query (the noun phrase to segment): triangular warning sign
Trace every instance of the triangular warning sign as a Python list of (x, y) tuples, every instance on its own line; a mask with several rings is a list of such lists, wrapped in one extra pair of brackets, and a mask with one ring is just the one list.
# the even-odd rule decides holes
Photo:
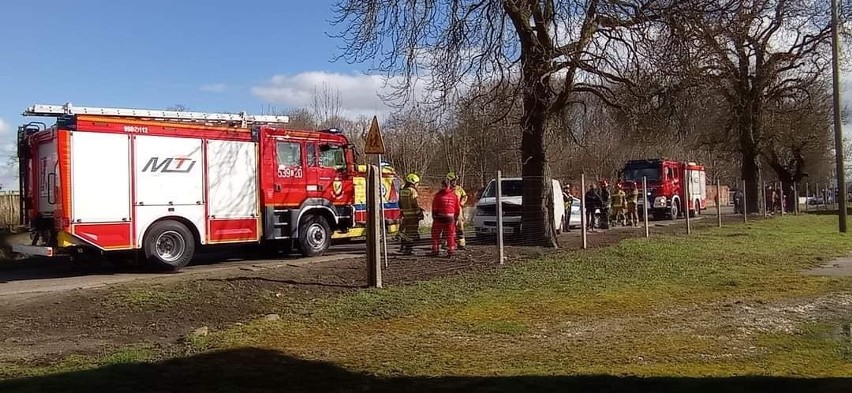
[(385, 154), (385, 148), (380, 130), (378, 124), (376, 116), (374, 116), (368, 133), (366, 139), (364, 154), (376, 154), (380, 155)]

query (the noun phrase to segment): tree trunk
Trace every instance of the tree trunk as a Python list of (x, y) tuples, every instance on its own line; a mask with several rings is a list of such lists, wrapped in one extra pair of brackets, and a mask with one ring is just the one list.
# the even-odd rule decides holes
[(521, 118), (522, 135), (521, 146), (521, 169), (523, 181), (522, 236), (524, 243), (532, 246), (557, 247), (556, 238), (548, 201), (553, 201), (552, 190), (544, 144), (547, 115), (552, 97), (544, 61), (526, 61), (523, 68), (523, 102), (524, 112)]
[(756, 149), (748, 150), (744, 146), (742, 150), (742, 158), (741, 177), (746, 183), (745, 187), (747, 210), (748, 213), (757, 213), (760, 211), (759, 207), (764, 197), (760, 191), (761, 188), (759, 176), (759, 155)]
[(760, 148), (758, 144), (758, 137), (760, 133), (759, 105), (758, 100), (752, 93), (750, 88), (746, 86), (740, 86), (739, 100), (734, 103), (733, 108), (734, 124), (739, 135), (742, 156), (741, 177), (745, 181), (746, 209), (747, 213), (758, 213), (760, 204), (764, 202), (765, 197), (762, 192), (762, 186), (760, 182)]

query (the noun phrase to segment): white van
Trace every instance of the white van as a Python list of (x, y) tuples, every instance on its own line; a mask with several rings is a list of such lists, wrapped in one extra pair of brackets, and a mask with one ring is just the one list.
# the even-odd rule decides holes
[[(512, 235), (521, 233), (522, 178), (505, 178), (501, 180), (503, 213), (503, 235)], [(497, 231), (496, 212), (496, 180), (492, 179), (484, 190), (476, 205), (473, 222), (477, 237), (486, 237), (496, 235)], [(552, 178), (552, 190), (553, 196), (557, 203), (549, 208), (553, 210), (554, 226), (559, 234), (561, 233), (565, 210), (560, 182)]]

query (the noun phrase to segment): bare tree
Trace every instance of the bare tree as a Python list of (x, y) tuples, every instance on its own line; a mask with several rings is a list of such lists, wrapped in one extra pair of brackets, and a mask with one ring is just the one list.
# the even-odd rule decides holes
[(436, 151), (438, 134), (437, 123), (431, 119), (427, 112), (421, 107), (415, 107), (405, 112), (395, 114), (388, 119), (385, 129), (385, 141), (387, 152), (386, 156), (401, 173), (417, 173), (422, 176), (428, 170)]
[[(767, 107), (770, 103), (788, 98), (816, 82), (825, 75), (830, 60), (830, 45), (829, 2), (806, 0), (729, 0), (722, 2), (712, 0), (687, 2), (677, 12), (669, 14), (670, 28), (666, 37), (674, 39), (663, 53), (677, 57), (692, 82), (715, 89), (724, 99), (730, 114), (724, 132), (740, 152), (741, 176), (746, 182), (748, 195), (757, 195), (762, 149), (768, 141), (765, 125)], [(750, 198), (748, 210), (757, 211), (758, 198)]]
[(324, 82), (320, 90), (315, 85), (311, 104), (311, 108), (313, 112), (313, 117), (318, 124), (318, 128), (326, 128), (339, 127), (342, 117), (341, 113), (342, 103), (340, 95), (340, 90), (337, 88), (333, 88)]
[(303, 108), (295, 108), (284, 113), (289, 117), (288, 127), (299, 129), (316, 129), (318, 125), (317, 119), (311, 111)]
[(832, 163), (829, 152), (832, 147), (833, 136), (831, 132), (831, 98), (825, 84), (818, 84), (810, 87), (795, 98), (767, 107), (766, 126), (765, 132), (767, 136), (762, 149), (764, 160), (775, 173), (784, 188), (789, 210), (793, 205), (793, 190), (796, 184), (809, 176), (809, 172), (824, 173), (831, 169)]
[(647, 0), (489, 0), (463, 0), (389, 1), (339, 0), (334, 8), (338, 16), (332, 23), (344, 26), (340, 36), (346, 42), (340, 57), (355, 63), (375, 59), (373, 70), (381, 72), (392, 78), (397, 93), (387, 98), (403, 103), (410, 99), (420, 81), (425, 79), (432, 102), (445, 104), (454, 100), (460, 91), (475, 85), (507, 86), (520, 92), (523, 111), (520, 121), (522, 174), (524, 183), (522, 222), (528, 243), (536, 245), (556, 246), (554, 229), (549, 218), (548, 200), (552, 200), (549, 168), (545, 143), (548, 119), (574, 104), (576, 94), (582, 92), (595, 94), (610, 102), (610, 92), (603, 82), (623, 81), (617, 70), (632, 59), (629, 30), (647, 23), (667, 1)]

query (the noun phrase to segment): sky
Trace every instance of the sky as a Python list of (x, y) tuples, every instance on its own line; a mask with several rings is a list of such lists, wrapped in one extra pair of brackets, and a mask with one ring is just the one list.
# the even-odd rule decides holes
[[(327, 85), (339, 89), (344, 115), (379, 114), (387, 109), (376, 94), (383, 89), (381, 76), (363, 74), (365, 66), (333, 60), (343, 41), (327, 36), (337, 31), (331, 24), (333, 0), (310, 0), (176, 1), (36, 0), (20, 1), (0, 1), (0, 104), (0, 188), (17, 189), (14, 169), (6, 165), (9, 156), (15, 156), (15, 129), (24, 122), (38, 120), (49, 123), (50, 119), (22, 117), (21, 113), (28, 105), (72, 103), (79, 106), (120, 107), (161, 109), (180, 104), (195, 112), (244, 111), (256, 114), (270, 105), (280, 109), (309, 106), (314, 89)], [(844, 93), (852, 103), (851, 81)]]

